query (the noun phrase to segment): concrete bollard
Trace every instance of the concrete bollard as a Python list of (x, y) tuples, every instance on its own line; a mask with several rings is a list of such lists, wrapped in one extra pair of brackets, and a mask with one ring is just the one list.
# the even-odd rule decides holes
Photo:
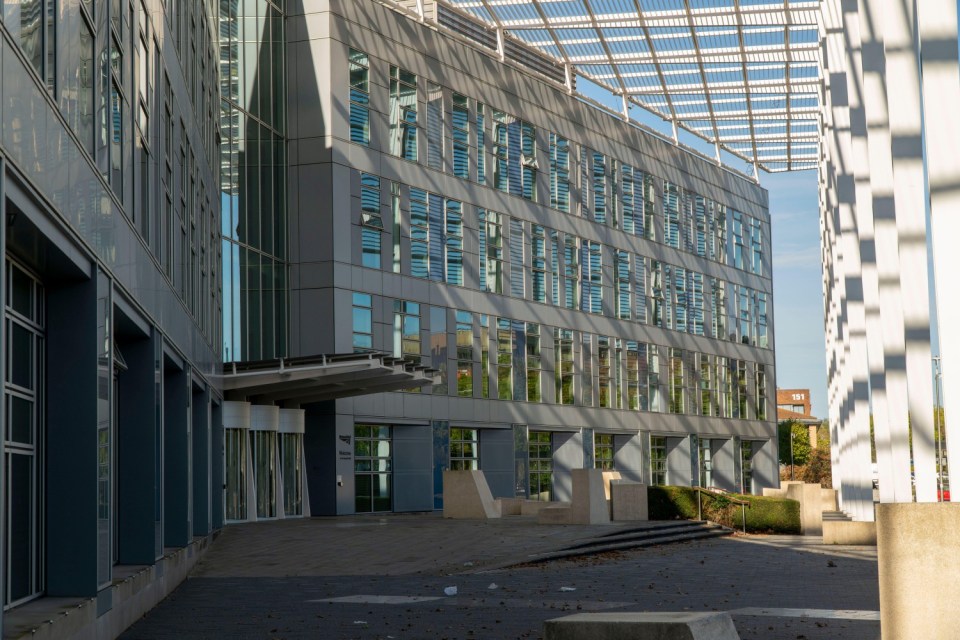
[(729, 613), (651, 612), (623, 612), (619, 613), (584, 613), (545, 621), (545, 640), (740, 640)]

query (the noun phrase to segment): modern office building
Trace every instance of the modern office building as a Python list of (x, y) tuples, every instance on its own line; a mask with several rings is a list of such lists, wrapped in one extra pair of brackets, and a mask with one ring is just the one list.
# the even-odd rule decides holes
[[(270, 69), (286, 69), (286, 87), (241, 72), (240, 99), (259, 93), (260, 117), (237, 110), (234, 128), (223, 127), (226, 139), (239, 141), (225, 156), (224, 190), (236, 189), (239, 219), (229, 225), (225, 245), (239, 252), (224, 286), (226, 360), (309, 357), (320, 353), (380, 352), (440, 371), (436, 384), (414, 392), (386, 392), (318, 402), (256, 391), (231, 393), (230, 400), (303, 409), (307, 492), (311, 514), (428, 510), (441, 506), (443, 468), (482, 468), (495, 496), (569, 499), (572, 468), (615, 468), (628, 478), (656, 484), (706, 485), (750, 492), (777, 484), (769, 218), (766, 192), (752, 179), (573, 95), (565, 67), (514, 38), (503, 41), (486, 24), (445, 4), (423, 3), (426, 20), (409, 10), (418, 3), (334, 0), (320, 3), (288, 3)], [(286, 96), (286, 112), (265, 94), (266, 86)], [(267, 166), (277, 162), (279, 146), (286, 145), (286, 167)], [(259, 173), (248, 159), (259, 148)], [(289, 334), (274, 340), (286, 317)]]
[(105, 637), (122, 628), (176, 585), (222, 520), (220, 433), (220, 306), (217, 39), (216, 7), (212, 2), (106, 1), (60, 2), (4, 2), (0, 31), (2, 140), (0, 144), (0, 235), (6, 250), (0, 274), (4, 312), (3, 350), (5, 360), (2, 471), (3, 528), (2, 545), (4, 632), (13, 634), (69, 619), (33, 601), (42, 594), (71, 604), (69, 628)]

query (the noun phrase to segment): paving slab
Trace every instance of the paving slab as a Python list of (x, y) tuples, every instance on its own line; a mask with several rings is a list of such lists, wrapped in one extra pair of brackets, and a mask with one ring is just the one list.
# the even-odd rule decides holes
[[(616, 526), (537, 525), (532, 517), (470, 522), (443, 519), (437, 514), (266, 522), (226, 528), (190, 579), (122, 637), (129, 639), (204, 638), (466, 638), (542, 638), (544, 621), (566, 614), (597, 611), (729, 611), (742, 640), (877, 640), (879, 636), (877, 570), (875, 551), (870, 548), (826, 546), (816, 538), (785, 536), (740, 536), (691, 542), (525, 566), (504, 567), (531, 554), (555, 550), (579, 540), (617, 531)], [(448, 587), (457, 587), (455, 596), (444, 595)]]

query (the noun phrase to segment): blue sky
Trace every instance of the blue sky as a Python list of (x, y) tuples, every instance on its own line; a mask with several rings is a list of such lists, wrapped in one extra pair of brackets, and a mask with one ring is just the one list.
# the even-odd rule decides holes
[(772, 238), (776, 372), (777, 385), (781, 388), (810, 388), (812, 413), (824, 419), (827, 413), (826, 390), (826, 368), (824, 338), (817, 176), (814, 171), (772, 174), (761, 173), (761, 185), (769, 190)]

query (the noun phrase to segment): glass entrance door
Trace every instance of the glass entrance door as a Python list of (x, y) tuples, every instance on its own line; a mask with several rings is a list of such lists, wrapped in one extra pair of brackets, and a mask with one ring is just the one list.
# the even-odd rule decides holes
[(392, 510), (392, 452), (391, 427), (380, 425), (365, 425), (359, 424), (355, 426), (354, 439), (355, 485), (355, 509), (357, 513), (387, 512)]

